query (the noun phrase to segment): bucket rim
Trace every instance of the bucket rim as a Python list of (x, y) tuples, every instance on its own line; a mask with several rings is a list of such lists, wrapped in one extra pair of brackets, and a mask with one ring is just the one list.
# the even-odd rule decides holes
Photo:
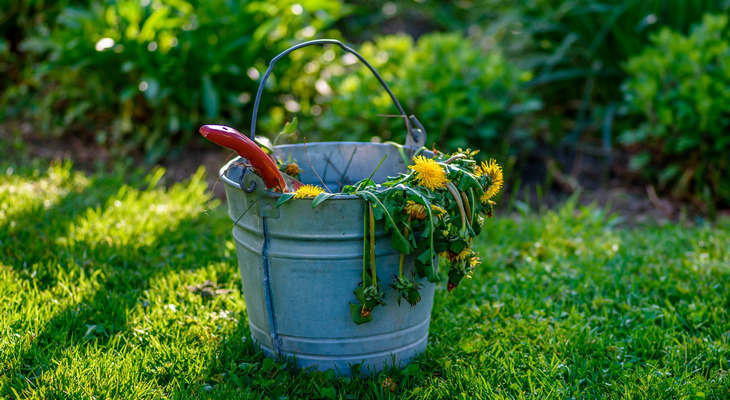
[[(227, 172), (235, 162), (237, 162), (244, 157), (239, 156), (234, 158), (222, 166), (219, 170), (219, 178), (225, 183), (239, 190), (243, 190), (240, 184), (227, 176)], [(359, 142), (353, 141), (326, 141), (324, 142), (318, 142), (306, 143), (307, 146), (338, 145), (358, 145), (382, 147), (383, 146), (393, 146), (392, 144), (388, 143)], [(333, 199), (340, 200), (362, 200), (361, 196), (344, 194), (337, 192), (339, 193), (333, 193)], [(301, 147), (305, 145), (304, 143), (297, 143), (293, 144), (277, 145), (274, 150), (280, 150), (284, 151), (289, 148)], [(273, 198), (277, 198), (282, 197), (283, 193), (274, 192), (269, 190), (265, 190), (266, 195)], [(293, 200), (313, 200), (310, 198), (302, 198), (300, 199), (290, 199)]]

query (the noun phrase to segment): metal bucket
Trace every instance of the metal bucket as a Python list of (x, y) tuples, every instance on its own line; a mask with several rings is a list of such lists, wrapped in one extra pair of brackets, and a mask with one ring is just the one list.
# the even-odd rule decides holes
[[(235, 221), (233, 232), (252, 337), (269, 357), (291, 357), (297, 366), (321, 370), (334, 369), (348, 376), (351, 372), (350, 366), (361, 364), (362, 371), (378, 371), (388, 364), (402, 365), (426, 347), (435, 286), (424, 279), (416, 279), (414, 258), (406, 258), (406, 274), (423, 285), (421, 302), (412, 308), (405, 300), (399, 306), (396, 291), (386, 287), (398, 273), (400, 254), (391, 247), (390, 235), (385, 233), (383, 223), (376, 225), (376, 262), (387, 305), (373, 310), (373, 321), (357, 326), (351, 319), (349, 302), (357, 302), (354, 292), (362, 279), (365, 200), (355, 195), (336, 195), (312, 209), (312, 199), (292, 199), (276, 209), (275, 204), (281, 194), (267, 191), (260, 177), (246, 172), (236, 159), (223, 167), (220, 174), (226, 185), (230, 218)], [(321, 142), (304, 144), (276, 146), (274, 156), (285, 161), (290, 156), (300, 164), (302, 183), (320, 185), (316, 172), (332, 192), (337, 192), (342, 185), (368, 178), (381, 160), (388, 155), (372, 179), (379, 183), (408, 169), (398, 148), (388, 144), (341, 142)], [(313, 44), (334, 44), (355, 55), (370, 68), (390, 95), (404, 119), (409, 135), (405, 145), (411, 149), (425, 144), (425, 132), (414, 117), (408, 117), (383, 80), (372, 67), (355, 51), (334, 40), (319, 40), (300, 44), (275, 57), (264, 75), (255, 100), (252, 120), (251, 139), (255, 137), (257, 110), (263, 87), (276, 61), (293, 50)], [(411, 122), (421, 129), (413, 130)]]
[[(312, 199), (294, 199), (274, 209), (278, 194), (264, 191), (264, 183), (252, 174), (246, 175), (244, 185), (256, 184), (256, 189), (248, 194), (237, 181), (242, 169), (231, 164), (221, 171), (225, 182), (231, 220), (236, 221), (233, 232), (252, 337), (269, 357), (293, 357), (297, 366), (323, 370), (332, 368), (343, 374), (349, 374), (351, 365), (363, 363), (363, 370), (378, 371), (387, 363), (401, 364), (426, 348), (435, 284), (417, 279), (423, 285), (421, 302), (412, 308), (405, 300), (399, 305), (394, 291), (387, 288), (386, 306), (374, 309), (372, 322), (358, 326), (351, 320), (349, 302), (356, 302), (354, 292), (362, 278), (363, 260), (363, 199), (356, 196), (336, 196), (312, 209)], [(374, 167), (372, 161), (381, 159), (386, 152), (389, 156), (376, 174), (376, 180), (405, 170), (405, 165), (396, 150), (390, 144), (314, 143), (306, 146), (313, 164), (329, 187), (336, 187), (341, 176), (336, 171), (344, 171), (348, 159), (340, 156), (356, 153), (346, 178), (355, 181), (368, 177)], [(376, 262), (383, 287), (398, 273), (400, 254), (391, 247), (389, 234), (385, 234), (383, 224), (376, 226)], [(301, 145), (279, 146), (276, 150), (279, 157), (288, 157), (289, 152), (297, 160), (306, 159)], [(319, 181), (308, 166), (303, 169), (301, 182), (314, 184)], [(406, 258), (407, 275), (415, 274), (414, 260)]]

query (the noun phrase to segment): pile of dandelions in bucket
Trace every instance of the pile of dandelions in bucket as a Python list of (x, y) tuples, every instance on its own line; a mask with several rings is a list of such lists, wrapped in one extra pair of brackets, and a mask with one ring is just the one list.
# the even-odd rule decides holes
[[(404, 272), (404, 262), (407, 255), (414, 255), (417, 276), (432, 282), (440, 281), (437, 254), (448, 267), (447, 291), (451, 291), (480, 264), (479, 254), (472, 249), (473, 238), (481, 232), (485, 217), (491, 217), (494, 204), (493, 198), (503, 186), (502, 168), (493, 159), (479, 163), (474, 158), (478, 151), (460, 150), (452, 154), (436, 152), (433, 158), (415, 156), (409, 171), (380, 184), (368, 179), (343, 187), (341, 194), (356, 195), (364, 198), (364, 249), (362, 282), (355, 292), (359, 304), (350, 303), (353, 322), (360, 324), (372, 321), (372, 309), (379, 305), (384, 305), (385, 294), (377, 276), (374, 247), (375, 221), (383, 221), (386, 232), (391, 232), (391, 246), (401, 253), (399, 271), (389, 286), (398, 292), (398, 303), (405, 299), (412, 307), (421, 300), (420, 290), (422, 285), (408, 278)], [(294, 193), (284, 194), (277, 203), (277, 207), (292, 198), (313, 198), (313, 207), (334, 195), (314, 185), (305, 185)], [(291, 160), (280, 164), (281, 170), (295, 176), (299, 168)]]

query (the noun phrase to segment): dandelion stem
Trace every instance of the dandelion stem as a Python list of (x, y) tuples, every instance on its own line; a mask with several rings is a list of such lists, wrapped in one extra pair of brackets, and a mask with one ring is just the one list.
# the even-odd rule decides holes
[(452, 182), (446, 182), (445, 186), (451, 194), (458, 206), (460, 212), (462, 225), (462, 229), (466, 229), (466, 222), (464, 206), (462, 199), (458, 191)]
[(374, 227), (375, 223), (374, 214), (372, 206), (372, 203), (368, 202), (369, 224), (370, 248), (370, 260), (371, 270), (372, 284), (376, 286), (377, 280), (376, 274), (375, 253), (375, 242)]
[(368, 216), (369, 202), (365, 202), (366, 206), (364, 209), (364, 230), (363, 253), (363, 268), (362, 277), (363, 285), (365, 285), (368, 265), (369, 259), (368, 255), (369, 255), (368, 243), (369, 239), (368, 234), (369, 221)]
[(465, 158), (468, 157), (464, 154), (456, 154), (444, 161), (445, 164), (449, 164), (457, 159)]
[[(383, 158), (372, 173), (371, 174), (367, 180), (367, 181), (371, 181), (373, 176), (380, 167), (384, 161), (387, 157), (387, 154), (385, 154), (385, 156)], [(357, 191), (359, 191), (362, 184), (362, 181), (358, 186), (356, 190)]]
[[(404, 270), (405, 254), (401, 252), (400, 256), (399, 269), (399, 277), (402, 279), (404, 275)], [(407, 239), (410, 232), (409, 228), (406, 226), (404, 231), (404, 235)]]
[(472, 218), (472, 214), (470, 204), (468, 197), (465, 192), (461, 191), (460, 190), (460, 195), (464, 204), (465, 210), (466, 210), (467, 220), (471, 226)]

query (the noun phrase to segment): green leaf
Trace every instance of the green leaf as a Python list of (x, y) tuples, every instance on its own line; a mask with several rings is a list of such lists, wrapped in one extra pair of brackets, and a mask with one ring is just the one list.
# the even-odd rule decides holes
[(295, 197), (295, 193), (285, 193), (281, 195), (281, 196), (278, 200), (275, 206), (275, 208), (279, 208), (280, 206)]
[[(399, 184), (394, 188), (402, 190), (409, 194), (418, 198), (425, 206), (428, 216), (429, 226), (428, 233), (430, 257), (431, 261), (435, 256), (434, 252), (433, 233), (434, 228), (433, 223), (433, 218), (431, 206), (431, 203), (428, 197), (421, 192), (403, 184)], [(430, 271), (426, 271), (429, 278), (429, 282), (434, 277), (434, 279), (438, 279), (437, 265), (423, 263), (431, 266)]]
[(455, 269), (451, 269), (449, 272), (448, 279), (447, 289), (449, 292), (455, 288), (461, 282), (465, 275), (464, 271), (460, 271)]
[(351, 185), (345, 185), (342, 189), (340, 193), (345, 194), (353, 194), (356, 192), (357, 188)]
[(219, 115), (220, 101), (218, 92), (215, 87), (210, 76), (206, 74), (202, 76), (203, 96), (203, 107), (207, 118), (214, 118)]
[(419, 290), (423, 285), (409, 280), (408, 278), (395, 275), (393, 282), (390, 286), (398, 292), (398, 303), (400, 306), (401, 299), (405, 299), (411, 306), (415, 306), (421, 300), (421, 296)]
[(294, 118), (291, 122), (287, 122), (284, 127), (283, 132), (282, 130), (281, 134), (288, 135), (292, 134), (296, 131), (298, 123), (298, 121), (296, 117), (294, 117)]
[(428, 248), (426, 250), (422, 252), (417, 256), (417, 260), (421, 262), (425, 265), (428, 265), (432, 263), (433, 258), (431, 258), (431, 252)]
[(421, 380), (425, 378), (426, 374), (422, 369), (421, 371), (419, 364), (418, 364), (414, 362), (410, 364), (403, 370), (403, 374), (406, 376), (413, 377), (417, 379), (417, 380)]
[(467, 247), (467, 242), (463, 240), (457, 240), (453, 242), (449, 245), (449, 250), (456, 254), (460, 253), (463, 249)]
[(373, 318), (372, 314), (367, 315), (369, 316), (363, 317), (359, 314), (363, 306), (360, 304), (356, 304), (350, 303), (351, 315), (352, 321), (359, 325), (365, 323), (371, 322)]
[(355, 184), (356, 190), (354, 191), (358, 191), (369, 187), (376, 187), (377, 185), (375, 182), (368, 178), (369, 179), (364, 179)]
[(293, 134), (296, 130), (297, 124), (297, 118), (295, 117), (291, 122), (287, 122), (284, 127), (282, 131), (276, 136), (273, 142), (273, 147), (275, 147), (278, 142), (279, 138), (282, 136), (289, 135)]
[(378, 197), (367, 191), (365, 191), (356, 193), (365, 200), (374, 203), (374, 214), (375, 212), (375, 206), (381, 207), (384, 212), (384, 215), (393, 228), (391, 244), (394, 249), (402, 253), (407, 255), (413, 250), (408, 241), (403, 235), (397, 227), (392, 217)]
[(408, 158), (402, 145), (398, 143), (390, 141), (388, 141), (384, 144), (389, 144), (397, 149), (397, 150), (402, 158), (405, 165), (409, 165), (410, 164), (410, 160)]
[(140, 43), (145, 42), (152, 41), (160, 29), (166, 22), (166, 18), (170, 11), (170, 8), (166, 7), (160, 7), (149, 16), (145, 21), (139, 33), (137, 39)]
[(478, 179), (473, 175), (467, 171), (461, 170), (462, 174), (459, 182), (457, 188), (461, 191), (467, 191), (467, 189), (471, 188), (477, 191), (477, 195), (480, 197), (484, 194), (483, 189), (479, 183)]
[(335, 195), (336, 194), (324, 192), (317, 195), (312, 202), (312, 207), (313, 209), (318, 205), (322, 203)]
[(355, 295), (357, 300), (363, 302), (361, 301), (365, 301), (364, 289), (366, 285), (361, 285), (353, 292)]
[(420, 264), (424, 267), (423, 273), (427, 278), (429, 282), (440, 282), (440, 277), (438, 273), (438, 262), (435, 262), (435, 254), (432, 247), (430, 246), (427, 248), (419, 246), (418, 251), (421, 251), (416, 260), (417, 261), (417, 265)]

